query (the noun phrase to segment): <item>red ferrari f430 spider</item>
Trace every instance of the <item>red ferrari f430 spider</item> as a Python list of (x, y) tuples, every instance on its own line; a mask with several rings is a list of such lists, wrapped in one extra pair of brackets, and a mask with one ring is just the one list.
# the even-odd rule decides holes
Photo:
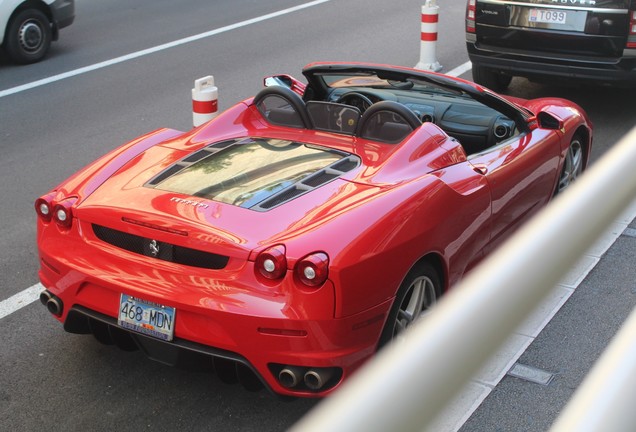
[(36, 200), (40, 278), (46, 289), (40, 299), (70, 333), (93, 333), (99, 341), (129, 350), (140, 349), (152, 359), (174, 365), (200, 359), (212, 366), (223, 380), (238, 380), (251, 389), (264, 386), (280, 395), (312, 397), (328, 395), (380, 347), (392, 340), (436, 303), (440, 296), (512, 232), (570, 184), (586, 167), (592, 144), (592, 126), (585, 112), (572, 102), (556, 98), (526, 100), (500, 95), (471, 82), (435, 73), (394, 66), (353, 63), (313, 63), (303, 69), (304, 81), (285, 75), (267, 77), (260, 93), (229, 108), (215, 119), (188, 132), (160, 128), (103, 156)]

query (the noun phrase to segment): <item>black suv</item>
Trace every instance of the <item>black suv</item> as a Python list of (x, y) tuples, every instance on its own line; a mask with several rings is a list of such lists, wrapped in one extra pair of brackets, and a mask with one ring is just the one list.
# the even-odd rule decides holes
[(466, 15), (466, 38), (468, 54), (473, 66), (473, 80), (496, 91), (505, 90), (513, 76), (523, 76), (535, 81), (579, 80), (610, 84), (636, 86), (636, 0), (468, 0)]

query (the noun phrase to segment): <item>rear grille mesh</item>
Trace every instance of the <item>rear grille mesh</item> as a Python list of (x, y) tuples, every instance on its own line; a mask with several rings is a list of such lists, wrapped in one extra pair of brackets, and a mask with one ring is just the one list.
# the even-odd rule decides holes
[(223, 269), (227, 264), (229, 257), (158, 241), (109, 228), (96, 224), (92, 224), (93, 231), (97, 238), (116, 247), (135, 253), (179, 264), (195, 267), (210, 269)]

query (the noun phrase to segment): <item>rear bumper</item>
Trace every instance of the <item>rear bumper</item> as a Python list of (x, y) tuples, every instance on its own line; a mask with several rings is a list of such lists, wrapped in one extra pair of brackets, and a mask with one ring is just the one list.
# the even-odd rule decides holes
[[(227, 381), (240, 381), (250, 390), (261, 384), (276, 394), (302, 397), (320, 397), (331, 393), (349, 375), (374, 353), (390, 304), (390, 300), (360, 313), (338, 319), (334, 318), (334, 288), (330, 281), (317, 290), (301, 292), (288, 277), (278, 286), (255, 286), (253, 263), (248, 262), (238, 271), (227, 272), (180, 266), (133, 255), (119, 249), (115, 254), (104, 245), (100, 248), (90, 247), (78, 236), (65, 234), (64, 243), (55, 235), (40, 238), (40, 279), (49, 292), (58, 298), (63, 305), (57, 319), (63, 323), (66, 330), (75, 333), (93, 333), (101, 342), (117, 345), (125, 350), (140, 349), (150, 358), (170, 365), (196, 363), (211, 366)], [(123, 329), (116, 323), (122, 293), (176, 308), (174, 341), (166, 342)], [(301, 375), (311, 370), (330, 369), (330, 376), (326, 384), (318, 389), (309, 388), (302, 382), (291, 387), (283, 385), (279, 373), (287, 366), (301, 371)], [(56, 228), (39, 224), (39, 231)]]
[(69, 26), (74, 22), (75, 16), (75, 5), (74, 0), (57, 0), (52, 3), (50, 7), (53, 17), (53, 21), (56, 28), (59, 29)]
[(601, 60), (556, 58), (538, 55), (533, 56), (506, 52), (502, 50), (486, 49), (478, 46), (475, 42), (467, 41), (467, 49), (470, 61), (476, 65), (496, 70), (514, 76), (522, 76), (534, 81), (553, 82), (566, 82), (578, 81), (629, 87), (636, 86), (636, 57), (626, 57), (612, 60), (602, 61)]
[(76, 304), (68, 313), (63, 328), (70, 333), (83, 334), (92, 333), (100, 342), (110, 345), (115, 345), (125, 351), (133, 351), (139, 349), (149, 358), (167, 365), (204, 370), (215, 371), (221, 380), (228, 383), (238, 382), (250, 390), (257, 390), (268, 386), (267, 382), (262, 379), (259, 373), (250, 363), (247, 359), (233, 352), (219, 349), (177, 338), (171, 342), (167, 342), (144, 335), (131, 332), (119, 327), (115, 318), (91, 310)]

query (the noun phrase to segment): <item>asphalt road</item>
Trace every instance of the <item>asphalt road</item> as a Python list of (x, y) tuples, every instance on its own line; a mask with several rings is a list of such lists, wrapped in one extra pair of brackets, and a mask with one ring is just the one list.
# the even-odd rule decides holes
[[(77, 22), (63, 31), (44, 62), (18, 68), (0, 56), (0, 61), (0, 102), (0, 245), (0, 302), (38, 283), (33, 201), (69, 175), (102, 154), (139, 135), (159, 127), (187, 130), (192, 126), (190, 90), (195, 79), (213, 73), (219, 88), (221, 110), (258, 91), (266, 74), (287, 73), (299, 76), (302, 65), (317, 60), (369, 61), (411, 66), (419, 61), (420, 1), (400, 0), (399, 7), (381, 0), (330, 0), (313, 4), (288, 0), (215, 0), (168, 1), (164, 0), (77, 0)], [(33, 303), (0, 319), (0, 429), (17, 431), (48, 430), (205, 430), (284, 431), (317, 402), (312, 400), (280, 401), (266, 392), (248, 393), (241, 387), (222, 384), (212, 375), (169, 368), (148, 360), (142, 355), (100, 345), (90, 337), (67, 334), (39, 303)], [(604, 302), (608, 298), (619, 305), (634, 304), (634, 290), (626, 280), (614, 281), (626, 289), (612, 289), (605, 271), (615, 276), (633, 274), (634, 239), (622, 238), (609, 269), (599, 266), (561, 311), (550, 326), (556, 334), (540, 344), (556, 359), (544, 367), (554, 371), (559, 361), (577, 361), (579, 365), (563, 372), (575, 374), (552, 400), (504, 378), (501, 397), (498, 388), (464, 428), (473, 431), (507, 430), (536, 430), (552, 421), (563, 396), (570, 393), (600, 350), (576, 350), (582, 344), (572, 339), (566, 356), (558, 343), (560, 331), (598, 340), (596, 346), (604, 346), (629, 309)], [(592, 160), (596, 160), (633, 125), (633, 92), (599, 88), (558, 88), (515, 79), (509, 93), (523, 97), (558, 96), (574, 100), (588, 111), (597, 127)], [(464, 44), (464, 4), (460, 0), (440, 4), (438, 59), (446, 72), (468, 61)], [(514, 401), (512, 394), (541, 399), (552, 408), (538, 420), (521, 424), (511, 415), (501, 424), (498, 416)], [(586, 319), (585, 334), (568, 330), (579, 327), (577, 320)], [(182, 42), (142, 55), (142, 51), (177, 41)], [(83, 68), (85, 72), (59, 80), (61, 74)], [(208, 32), (208, 36), (187, 42), (182, 39)], [(18, 87), (36, 82), (42, 84), (19, 92)], [(526, 355), (543, 357), (532, 345)], [(288, 10), (305, 3), (306, 9)]]

